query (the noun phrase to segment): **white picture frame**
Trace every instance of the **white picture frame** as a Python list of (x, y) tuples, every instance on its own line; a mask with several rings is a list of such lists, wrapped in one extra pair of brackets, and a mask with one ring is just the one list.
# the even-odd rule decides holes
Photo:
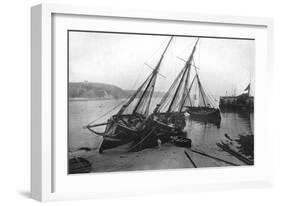
[[(260, 187), (273, 186), (273, 132), (269, 129), (267, 108), (272, 104), (270, 93), (272, 86), (271, 79), (273, 75), (273, 23), (272, 19), (267, 18), (193, 14), (189, 13), (134, 11), (50, 4), (41, 4), (31, 8), (31, 75), (31, 92), (32, 96), (31, 103), (32, 112), (31, 117), (32, 126), (31, 133), (31, 198), (41, 201), (76, 199), (142, 194), (199, 191), (218, 189), (227, 189), (251, 187)], [(58, 32), (74, 28), (85, 29), (92, 26), (91, 21), (96, 18), (105, 19), (107, 23), (103, 28), (117, 30), (114, 20), (122, 21), (122, 29), (127, 30), (126, 26), (138, 21), (140, 25), (135, 31), (151, 23), (175, 25), (175, 30), (169, 34), (181, 34), (181, 27), (190, 24), (202, 26), (203, 30), (193, 31), (205, 35), (217, 35), (241, 37), (254, 37), (258, 40), (256, 52), (256, 71), (255, 128), (255, 167), (227, 168), (182, 169), (180, 170), (133, 172), (120, 172), (109, 174), (87, 174), (68, 176), (65, 168), (67, 160), (65, 151), (64, 138), (58, 139), (58, 134), (65, 131), (59, 127), (61, 122), (66, 121), (65, 113), (55, 114), (58, 112), (57, 107), (63, 108), (63, 105), (57, 105), (56, 98), (65, 92), (65, 85), (58, 83), (64, 78), (63, 67), (58, 69), (57, 55), (66, 50), (64, 46), (57, 46), (54, 40)], [(70, 18), (68, 22), (54, 19), (58, 16)], [(146, 31), (155, 32), (150, 24)], [(268, 95), (266, 100), (261, 97), (266, 93)], [(207, 31), (204, 27), (213, 28)], [(103, 27), (101, 22), (99, 28)], [(76, 18), (73, 22), (71, 18)]]

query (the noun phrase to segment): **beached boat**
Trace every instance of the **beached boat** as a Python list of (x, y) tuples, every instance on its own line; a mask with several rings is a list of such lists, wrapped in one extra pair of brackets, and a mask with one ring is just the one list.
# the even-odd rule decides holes
[[(154, 133), (156, 129), (153, 121), (151, 121), (152, 118), (149, 113), (149, 109), (155, 86), (158, 73), (165, 54), (171, 42), (173, 37), (171, 37), (164, 50), (157, 64), (151, 73), (136, 91), (122, 107), (117, 114), (112, 116), (106, 123), (96, 124), (90, 124), (85, 127), (97, 135), (102, 136), (103, 140), (99, 150), (100, 154), (105, 150), (114, 148), (123, 145), (127, 144), (132, 142), (133, 147), (130, 149), (132, 150), (144, 145), (145, 141), (150, 138), (149, 142), (153, 142), (152, 138), (155, 136)], [(101, 133), (102, 132), (95, 131), (94, 127), (106, 126), (105, 131)], [(170, 126), (163, 124), (162, 126), (170, 127)]]
[(186, 125), (186, 121), (184, 113), (185, 113), (184, 108), (185, 102), (189, 94), (188, 88), (189, 84), (190, 73), (192, 66), (193, 57), (195, 52), (197, 43), (199, 39), (197, 39), (188, 60), (185, 63), (182, 69), (177, 76), (168, 90), (160, 101), (157, 105), (153, 113), (156, 126), (157, 124), (161, 128), (162, 123), (174, 126), (176, 129), (176, 131), (171, 130), (170, 128), (164, 127), (162, 128), (163, 132), (161, 133), (176, 133), (173, 135), (177, 135), (182, 133), (182, 131)]

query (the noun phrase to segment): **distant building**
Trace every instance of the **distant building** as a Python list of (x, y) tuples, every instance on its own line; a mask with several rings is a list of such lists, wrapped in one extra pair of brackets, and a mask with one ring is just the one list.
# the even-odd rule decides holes
[(220, 98), (219, 105), (220, 109), (230, 109), (253, 110), (254, 106), (254, 97), (252, 96), (250, 96), (250, 84), (249, 84), (244, 91), (244, 93), (240, 95), (236, 96), (221, 96)]

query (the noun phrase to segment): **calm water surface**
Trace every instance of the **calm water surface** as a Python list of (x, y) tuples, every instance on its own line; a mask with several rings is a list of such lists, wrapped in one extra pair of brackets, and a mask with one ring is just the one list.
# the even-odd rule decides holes
[[(94, 149), (98, 149), (103, 138), (96, 136), (88, 130), (82, 128), (90, 122), (100, 117), (101, 117), (96, 123), (106, 122), (109, 117), (114, 114), (120, 109), (121, 105), (125, 100), (119, 100), (86, 101), (69, 101), (69, 150), (72, 151), (76, 150), (82, 147), (88, 147)], [(187, 124), (186, 129), (188, 133), (188, 137), (192, 139), (194, 147), (199, 145), (202, 147), (210, 150), (216, 147), (216, 143), (223, 139), (226, 132), (231, 138), (236, 139), (241, 135), (253, 134), (253, 113), (239, 112), (228, 112), (226, 113), (222, 113), (222, 122), (218, 125), (211, 123), (205, 123), (193, 120), (192, 120), (187, 117)], [(98, 131), (104, 131), (104, 127), (97, 128)], [(151, 106), (154, 107), (156, 100)], [(106, 112), (107, 114), (103, 116)]]

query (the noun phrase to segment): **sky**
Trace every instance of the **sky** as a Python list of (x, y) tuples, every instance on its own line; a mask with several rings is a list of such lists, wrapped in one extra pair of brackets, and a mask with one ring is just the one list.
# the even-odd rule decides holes
[[(162, 53), (170, 38), (169, 36), (111, 33), (85, 32), (70, 31), (69, 36), (69, 82), (82, 82), (84, 81), (105, 83), (114, 85), (124, 89), (136, 89), (151, 72), (153, 67), (157, 64)], [(251, 40), (212, 38), (204, 38), (200, 37), (195, 53), (194, 60), (203, 86), (207, 92), (213, 95), (232, 95), (235, 91), (237, 95), (243, 92), (250, 81), (253, 89), (254, 82), (255, 54), (255, 41)], [(175, 36), (172, 41), (166, 53), (160, 69), (160, 75), (157, 76), (156, 91), (167, 91), (178, 73), (183, 67), (185, 62), (180, 59), (187, 60), (198, 37), (181, 37)]]

